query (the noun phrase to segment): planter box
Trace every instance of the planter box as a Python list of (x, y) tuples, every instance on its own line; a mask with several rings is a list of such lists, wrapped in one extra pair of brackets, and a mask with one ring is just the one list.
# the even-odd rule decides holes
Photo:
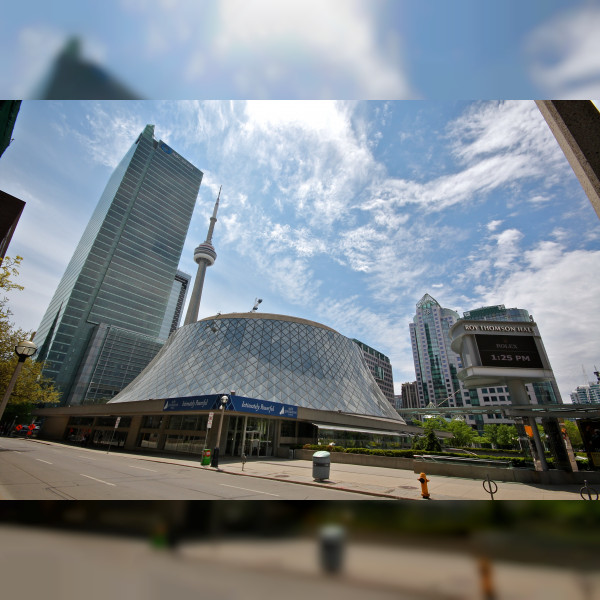
[[(455, 464), (447, 462), (441, 463), (417, 460), (406, 458), (360, 454), (331, 452), (331, 463), (352, 464), (367, 466), (404, 469), (419, 473), (424, 471), (428, 475), (437, 475), (459, 477), (484, 480), (488, 477), (496, 481), (512, 481), (522, 483), (531, 483), (556, 485), (569, 484), (583, 484), (586, 480), (590, 485), (600, 483), (600, 471), (583, 471), (572, 473), (555, 470), (541, 472), (528, 469), (508, 468), (467, 464)], [(294, 453), (295, 459), (311, 460), (315, 450), (295, 449)]]
[[(413, 459), (409, 458), (382, 456), (335, 452), (330, 453), (331, 463), (352, 464), (367, 466), (395, 468), (409, 470), (413, 470)], [(295, 449), (295, 459), (311, 460), (315, 450)]]

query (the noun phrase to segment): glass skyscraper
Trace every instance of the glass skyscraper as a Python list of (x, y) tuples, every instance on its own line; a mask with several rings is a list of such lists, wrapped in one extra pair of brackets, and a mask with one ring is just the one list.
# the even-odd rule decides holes
[(53, 378), (62, 395), (62, 403), (79, 404), (87, 398), (95, 401), (111, 398), (139, 373), (161, 347), (169, 333), (176, 327), (183, 302), (184, 280), (190, 276), (176, 272), (202, 178), (203, 173), (165, 143), (154, 138), (154, 126), (148, 124), (112, 174), (43, 318), (36, 336), (41, 359), (46, 361), (44, 373)]

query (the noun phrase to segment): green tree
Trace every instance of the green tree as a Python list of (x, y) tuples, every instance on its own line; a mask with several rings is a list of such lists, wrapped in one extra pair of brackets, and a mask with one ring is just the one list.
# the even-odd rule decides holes
[[(18, 268), (23, 258), (17, 255), (14, 259), (7, 256), (5, 256), (0, 265), (0, 290), (7, 292), (15, 289), (23, 291), (24, 287), (12, 281), (11, 278), (18, 276)], [(0, 299), (0, 320), (8, 319), (11, 313), (8, 307), (8, 299), (3, 296)]]
[(498, 433), (498, 429), (499, 425), (495, 424), (485, 424), (483, 429), (486, 437), (492, 445), (492, 448), (496, 448), (499, 446)]
[(424, 420), (424, 431), (444, 430), (448, 430), (448, 422), (442, 417), (431, 417)]
[[(56, 404), (59, 400), (59, 393), (54, 388), (50, 379), (42, 376), (43, 364), (29, 359), (25, 362), (15, 385), (2, 419), (4, 423), (11, 422), (17, 417), (24, 422), (29, 419), (34, 408), (42, 404)], [(31, 339), (31, 333), (15, 327), (10, 320), (11, 313), (6, 298), (0, 298), (0, 394), (4, 395), (17, 364), (18, 358), (13, 350), (19, 341)], [(11, 259), (6, 257), (0, 267), (0, 290), (5, 291), (16, 289), (22, 290), (23, 287), (13, 282), (11, 278), (18, 275), (18, 266), (22, 259), (18, 257)]]
[(428, 451), (441, 451), (442, 449), (441, 445), (435, 434), (433, 428), (427, 429), (425, 435), (414, 438), (413, 443), (413, 449), (416, 449)]
[(561, 426), (565, 428), (568, 436), (570, 440), (573, 447), (579, 449), (583, 449), (583, 443), (579, 429), (575, 422), (569, 420), (565, 420)]
[(513, 425), (502, 424), (497, 426), (498, 427), (497, 434), (497, 442), (499, 447), (510, 448), (517, 447), (518, 443), (518, 435), (516, 427)]
[(454, 419), (448, 424), (447, 428), (454, 436), (452, 443), (460, 447), (469, 447), (471, 446), (476, 435), (476, 433), (466, 422), (461, 419)]

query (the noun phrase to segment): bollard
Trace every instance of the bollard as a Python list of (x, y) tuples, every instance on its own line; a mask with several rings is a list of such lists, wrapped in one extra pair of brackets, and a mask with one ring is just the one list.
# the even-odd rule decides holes
[(422, 497), (426, 499), (430, 499), (430, 495), (428, 491), (427, 482), (430, 480), (426, 478), (426, 473), (422, 472), (421, 471), (419, 479), (418, 480), (421, 484), (421, 489)]
[[(597, 502), (599, 498), (599, 494), (597, 490), (588, 484), (587, 480), (584, 480), (584, 486), (580, 490), (580, 495), (583, 500), (593, 500), (592, 496), (595, 495), (595, 499)], [(584, 494), (587, 494), (587, 499)]]
[(495, 600), (496, 596), (493, 584), (491, 564), (490, 559), (484, 556), (479, 558), (479, 568), (482, 596), (483, 600)]
[(483, 482), (483, 487), (485, 491), (491, 495), (491, 499), (494, 500), (494, 494), (498, 492), (498, 487), (496, 483), (492, 480), (490, 480), (489, 475), (490, 474), (488, 474)]

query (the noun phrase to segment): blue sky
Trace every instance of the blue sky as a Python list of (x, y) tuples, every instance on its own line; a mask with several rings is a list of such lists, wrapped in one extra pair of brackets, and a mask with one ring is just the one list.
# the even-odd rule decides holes
[(250, 311), (256, 297), (264, 298), (259, 310), (316, 320), (374, 347), (391, 358), (396, 384), (415, 379), (408, 327), (420, 298), (428, 292), (444, 306), (461, 312), (493, 303), (530, 310), (539, 326), (564, 399), (584, 380), (582, 364), (590, 378), (594, 365), (600, 366), (600, 279), (600, 231), (598, 218), (533, 101), (407, 101), (387, 102), (341, 101), (76, 102), (24, 101), (10, 146), (0, 160), (0, 188), (28, 202), (8, 252), (24, 256), (20, 279), (26, 290), (10, 295), (15, 323), (35, 331), (113, 168), (148, 122), (154, 124), (157, 135), (205, 173), (179, 268), (194, 275), (193, 248), (204, 240), (219, 186), (224, 186), (213, 241), (219, 258), (207, 273), (200, 319), (221, 312)]
[(100, 63), (143, 98), (264, 99), (367, 99), (560, 98), (600, 97), (600, 4), (595, 0), (307, 0), (108, 0), (100, 2), (22, 0), (4, 5), (0, 29), (0, 95), (7, 98), (33, 98), (54, 57), (70, 35), (82, 37), (85, 56)]

